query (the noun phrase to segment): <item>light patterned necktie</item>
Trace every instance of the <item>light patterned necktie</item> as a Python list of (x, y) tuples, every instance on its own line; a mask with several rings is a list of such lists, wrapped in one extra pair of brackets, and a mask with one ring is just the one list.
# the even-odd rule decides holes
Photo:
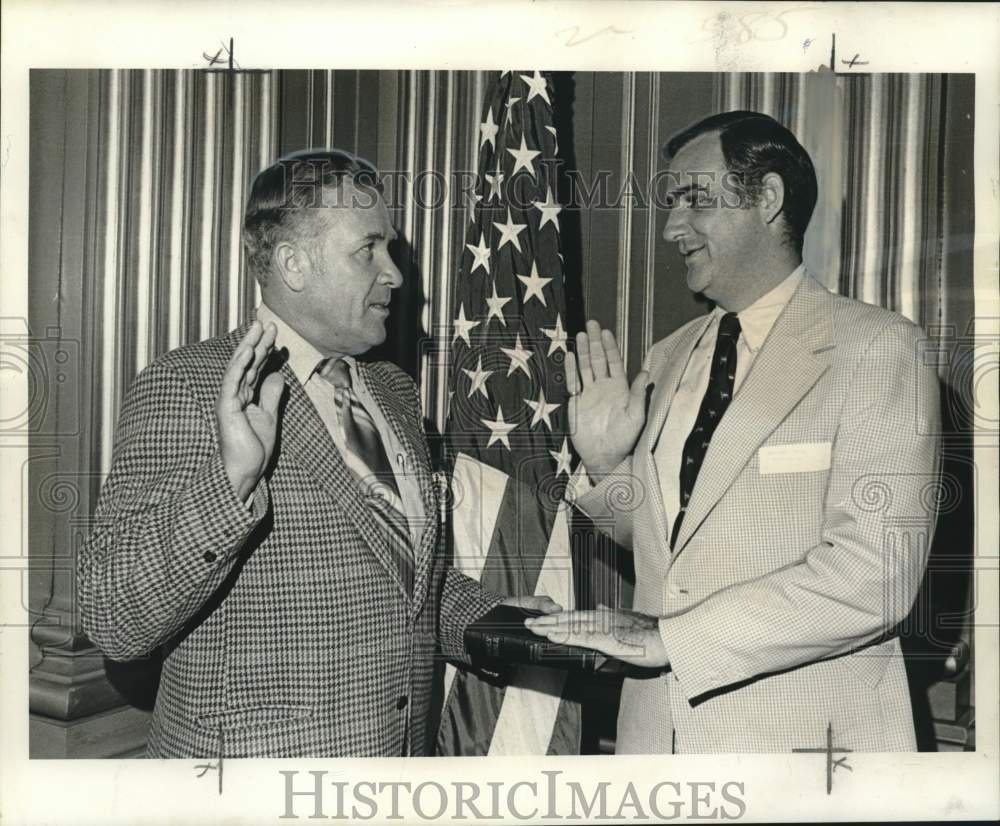
[(674, 522), (671, 538), (671, 547), (675, 546), (682, 522), (700, 470), (714, 432), (730, 403), (734, 389), (737, 360), (737, 343), (742, 328), (736, 313), (725, 313), (720, 320), (716, 344), (712, 359), (708, 385), (693, 427), (684, 444), (680, 474), (680, 509)]
[(413, 553), (406, 514), (402, 509), (400, 494), (391, 465), (374, 421), (369, 413), (360, 402), (353, 388), (348, 365), (343, 359), (337, 359), (326, 362), (320, 370), (320, 376), (334, 385), (337, 414), (344, 436), (346, 448), (367, 472), (362, 475), (355, 471), (362, 486), (365, 500), (383, 531), (396, 559), (402, 579), (408, 590), (412, 593), (414, 574)]

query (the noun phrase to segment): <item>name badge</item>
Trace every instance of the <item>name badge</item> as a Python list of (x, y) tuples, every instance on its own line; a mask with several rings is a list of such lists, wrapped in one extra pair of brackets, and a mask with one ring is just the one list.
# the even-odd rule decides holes
[(827, 470), (831, 464), (831, 442), (812, 442), (804, 443), (762, 446), (758, 452), (760, 475), (788, 473), (803, 473)]

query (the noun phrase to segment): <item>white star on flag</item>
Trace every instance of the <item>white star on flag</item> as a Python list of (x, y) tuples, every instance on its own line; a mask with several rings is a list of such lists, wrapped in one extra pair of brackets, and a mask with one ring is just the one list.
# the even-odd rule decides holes
[(546, 300), (542, 291), (545, 286), (554, 279), (550, 278), (538, 277), (537, 262), (532, 262), (531, 276), (515, 275), (525, 286), (524, 302), (526, 303), (534, 296), (543, 306), (547, 306)]
[(511, 174), (514, 175), (522, 168), (526, 170), (534, 177), (533, 159), (542, 153), (536, 150), (529, 150), (526, 144), (524, 135), (522, 133), (519, 149), (512, 149), (508, 147), (506, 151), (514, 157), (515, 163)]
[(488, 316), (486, 320), (487, 325), (495, 316), (500, 322), (505, 328), (507, 326), (506, 319), (502, 308), (513, 299), (509, 297), (502, 297), (498, 295), (495, 281), (492, 286), (492, 295), (486, 298), (486, 303), (488, 307)]
[(564, 472), (569, 476), (571, 473), (571, 466), (570, 464), (572, 457), (568, 447), (568, 439), (564, 437), (562, 446), (560, 451), (549, 451), (550, 455), (557, 461), (556, 476)]
[(527, 224), (522, 224), (514, 223), (511, 217), (510, 208), (508, 205), (506, 225), (497, 221), (492, 223), (502, 234), (497, 246), (498, 251), (503, 248), (506, 243), (511, 242), (518, 252), (522, 252), (521, 251), (518, 235), (526, 229)]
[(495, 371), (487, 371), (482, 368), (482, 357), (479, 356), (477, 367), (473, 370), (462, 368), (463, 372), (470, 378), (470, 388), (468, 394), (469, 399), (477, 391), (481, 393), (485, 398), (489, 399), (486, 387), (486, 383), (488, 379)]
[(529, 360), (534, 353), (524, 349), (521, 342), (519, 333), (516, 338), (515, 348), (500, 348), (510, 359), (507, 375), (509, 377), (517, 370), (522, 370), (530, 379), (530, 373), (527, 365)]
[(533, 428), (543, 421), (547, 428), (551, 431), (552, 427), (550, 419), (550, 414), (562, 405), (555, 403), (547, 403), (544, 393), (544, 389), (539, 391), (539, 398), (537, 402), (529, 399), (524, 399), (525, 402), (534, 412), (530, 425)]
[(526, 102), (530, 102), (536, 96), (541, 96), (551, 107), (551, 102), (548, 96), (545, 78), (541, 74), (537, 69), (532, 75), (520, 75), (520, 77), (530, 89)]
[(464, 302), (460, 307), (459, 315), (453, 322), (454, 327), (453, 342), (460, 338), (464, 340), (467, 346), (471, 347), (471, 343), (469, 333), (472, 329), (479, 325), (480, 321), (467, 319), (464, 312)]
[(493, 117), (492, 109), (490, 109), (485, 122), (481, 123), (479, 127), (481, 133), (480, 148), (481, 150), (484, 143), (488, 142), (496, 149), (495, 139), (498, 132), (498, 125), (494, 122)]
[(552, 134), (554, 141), (554, 145), (553, 154), (556, 155), (558, 154), (558, 147), (557, 132), (555, 126), (546, 125), (544, 128)]
[(510, 123), (511, 115), (511, 110), (513, 105), (519, 101), (520, 101), (520, 97), (510, 97), (505, 103), (506, 111), (507, 109), (506, 115), (505, 126)]
[(559, 231), (558, 215), (562, 209), (561, 205), (555, 201), (550, 187), (548, 187), (545, 201), (534, 201), (532, 205), (538, 209), (542, 214), (539, 224), (539, 231), (549, 222), (554, 224), (556, 231)]
[(495, 198), (500, 199), (500, 192), (505, 176), (500, 170), (500, 162), (498, 157), (495, 174), (492, 175), (487, 172), (485, 176), (490, 186), (490, 192), (486, 200), (490, 202)]
[(556, 351), (561, 349), (564, 353), (568, 352), (567, 347), (567, 336), (561, 321), (561, 316), (557, 313), (555, 328), (541, 328), (541, 332), (549, 338), (550, 342), (547, 356), (551, 356)]
[(476, 222), (476, 206), (482, 199), (482, 195), (478, 193), (472, 193), (466, 198), (467, 207), (469, 214), (469, 220), (472, 224)]
[(490, 247), (485, 241), (484, 233), (481, 232), (481, 238), (478, 246), (467, 243), (466, 247), (474, 256), (474, 261), (469, 271), (470, 275), (474, 273), (478, 267), (482, 266), (488, 275), (490, 272)]
[(500, 441), (510, 451), (509, 436), (510, 432), (517, 427), (516, 423), (507, 423), (504, 419), (502, 408), (499, 404), (497, 410), (497, 416), (495, 420), (481, 419), (480, 421), (491, 430), (488, 442), (487, 448), (492, 446), (495, 442)]

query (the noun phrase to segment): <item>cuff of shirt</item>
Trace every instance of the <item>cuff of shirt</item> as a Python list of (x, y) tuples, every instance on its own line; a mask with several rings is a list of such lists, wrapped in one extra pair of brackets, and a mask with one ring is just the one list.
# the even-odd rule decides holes
[(269, 489), (263, 476), (258, 482), (256, 486), (245, 502), (246, 507), (250, 510), (254, 523), (260, 520), (266, 514), (269, 504)]
[[(674, 681), (678, 683), (679, 679), (678, 672), (674, 662), (674, 654), (672, 646), (674, 640), (674, 636), (669, 630), (669, 618), (661, 618), (658, 621), (658, 629), (661, 641), (666, 652), (667, 659), (667, 663), (663, 670), (671, 672)], [(683, 692), (683, 686), (681, 688)]]
[(610, 510), (608, 503), (609, 490), (621, 485), (623, 479), (627, 477), (625, 470), (629, 465), (631, 457), (629, 456), (599, 482), (595, 483), (581, 462), (568, 483), (567, 490), (572, 492), (573, 497), (570, 501), (581, 511), (589, 517), (607, 514)]
[(592, 490), (595, 486), (593, 481), (590, 477), (583, 463), (581, 461), (568, 480), (566, 488), (566, 498), (571, 502), (577, 503), (580, 498), (584, 496)]

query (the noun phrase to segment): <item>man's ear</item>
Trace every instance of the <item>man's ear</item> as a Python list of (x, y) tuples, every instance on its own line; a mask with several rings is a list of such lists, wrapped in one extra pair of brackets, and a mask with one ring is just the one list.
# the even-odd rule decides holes
[(785, 193), (784, 181), (779, 174), (771, 172), (765, 175), (762, 180), (760, 197), (758, 203), (763, 218), (766, 224), (771, 224), (781, 213), (784, 207)]
[(311, 266), (311, 262), (302, 246), (285, 241), (277, 243), (273, 251), (274, 265), (277, 272), (288, 289), (294, 292), (300, 292), (304, 288), (307, 274)]

